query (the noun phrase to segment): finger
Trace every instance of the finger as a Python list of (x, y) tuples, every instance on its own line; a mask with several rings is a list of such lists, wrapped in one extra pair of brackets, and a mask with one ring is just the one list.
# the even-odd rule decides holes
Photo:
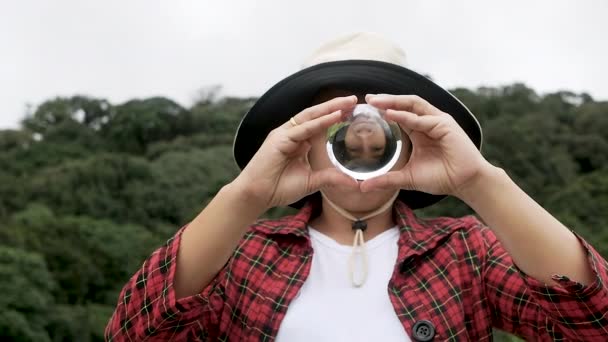
[(309, 188), (310, 186), (310, 192), (315, 192), (322, 188), (327, 187), (334, 187), (346, 189), (358, 189), (359, 183), (353, 178), (349, 176), (335, 168), (329, 168), (315, 171), (311, 174), (310, 179)]
[[(342, 97), (337, 97), (330, 100), (314, 106), (308, 108), (297, 114), (293, 117), (296, 122), (300, 125), (308, 121), (313, 120), (322, 116), (327, 115), (339, 110), (346, 110), (351, 108), (355, 106), (357, 102), (357, 97), (353, 95), (352, 96)], [(288, 121), (281, 126), (284, 128), (289, 128), (294, 127), (292, 123)]]
[(409, 134), (413, 131), (421, 132), (433, 139), (439, 139), (449, 132), (449, 126), (445, 116), (420, 116), (410, 112), (404, 111), (387, 110), (385, 117), (393, 121), (397, 122), (402, 129)]
[(407, 111), (420, 115), (440, 115), (445, 113), (435, 107), (425, 100), (416, 95), (397, 95), (379, 94), (377, 95), (371, 94), (366, 95), (366, 102), (371, 105), (381, 109), (391, 109)]
[(364, 181), (360, 184), (360, 188), (362, 192), (368, 192), (382, 190), (396, 189), (415, 190), (415, 188), (408, 173), (403, 170), (398, 171), (391, 171), (383, 175), (372, 178)]
[(312, 146), (310, 142), (306, 141), (302, 141), (304, 142), (299, 143), (294, 153), (294, 155), (297, 155), (306, 156), (310, 150)]
[(330, 114), (323, 116), (317, 118), (303, 123), (289, 129), (284, 132), (291, 141), (299, 142), (304, 141), (319, 133), (326, 131), (330, 126), (340, 121), (341, 119), (342, 112), (339, 110)]

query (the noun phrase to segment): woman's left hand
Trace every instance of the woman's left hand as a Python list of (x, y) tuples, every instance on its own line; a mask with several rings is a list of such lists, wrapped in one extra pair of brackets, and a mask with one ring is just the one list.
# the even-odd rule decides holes
[(403, 131), (407, 133), (413, 146), (412, 152), (409, 160), (403, 168), (365, 181), (360, 184), (361, 191), (365, 192), (377, 190), (394, 189), (415, 190), (437, 195), (452, 195), (457, 197), (470, 184), (474, 183), (475, 179), (493, 166), (483, 156), (468, 136), (451, 115), (443, 112), (418, 96), (412, 95), (383, 95), (368, 95), (366, 99), (367, 103), (378, 108), (387, 110), (385, 118), (399, 124)]

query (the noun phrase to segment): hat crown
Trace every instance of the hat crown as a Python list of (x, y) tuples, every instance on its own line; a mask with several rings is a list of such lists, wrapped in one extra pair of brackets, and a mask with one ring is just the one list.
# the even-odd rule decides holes
[(327, 42), (314, 51), (304, 62), (302, 66), (304, 68), (323, 63), (329, 62), (349, 60), (372, 60), (390, 63), (405, 67), (407, 63), (404, 51), (396, 44), (375, 33), (363, 32), (346, 35)]

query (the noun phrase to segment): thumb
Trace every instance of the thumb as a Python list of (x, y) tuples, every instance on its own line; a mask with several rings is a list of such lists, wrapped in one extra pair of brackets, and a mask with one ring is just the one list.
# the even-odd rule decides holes
[(395, 189), (412, 190), (416, 190), (414, 185), (413, 180), (407, 166), (403, 169), (398, 171), (392, 171), (380, 176), (379, 176), (363, 181), (360, 186), (362, 192), (369, 192), (373, 191)]
[(331, 167), (331, 168), (322, 169), (322, 170), (313, 171), (310, 177), (309, 185), (309, 189), (311, 193), (317, 191), (323, 187), (337, 187), (349, 189), (358, 189), (359, 183), (353, 178), (349, 176), (335, 168)]

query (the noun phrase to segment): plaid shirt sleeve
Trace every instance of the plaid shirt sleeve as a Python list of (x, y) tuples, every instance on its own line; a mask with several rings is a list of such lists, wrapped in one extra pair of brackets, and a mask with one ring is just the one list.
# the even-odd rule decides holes
[(105, 340), (110, 341), (132, 341), (205, 340), (219, 326), (217, 309), (223, 306), (223, 286), (226, 275), (226, 266), (201, 293), (188, 297), (176, 299), (173, 284), (176, 265), (177, 252), (184, 227), (177, 232), (167, 243), (155, 251), (144, 263), (137, 273), (135, 273), (120, 293), (117, 306), (105, 330)]
[(570, 280), (565, 275), (555, 275), (551, 277), (558, 283), (553, 285), (545, 284), (527, 275), (515, 266), (511, 258), (488, 227), (481, 227), (481, 233), (486, 253), (484, 276), (486, 294), (494, 311), (493, 323), (495, 327), (505, 330), (530, 340), (563, 340), (608, 341), (608, 263), (585, 241), (577, 236), (587, 252), (587, 257), (595, 276), (593, 283), (585, 285)]

